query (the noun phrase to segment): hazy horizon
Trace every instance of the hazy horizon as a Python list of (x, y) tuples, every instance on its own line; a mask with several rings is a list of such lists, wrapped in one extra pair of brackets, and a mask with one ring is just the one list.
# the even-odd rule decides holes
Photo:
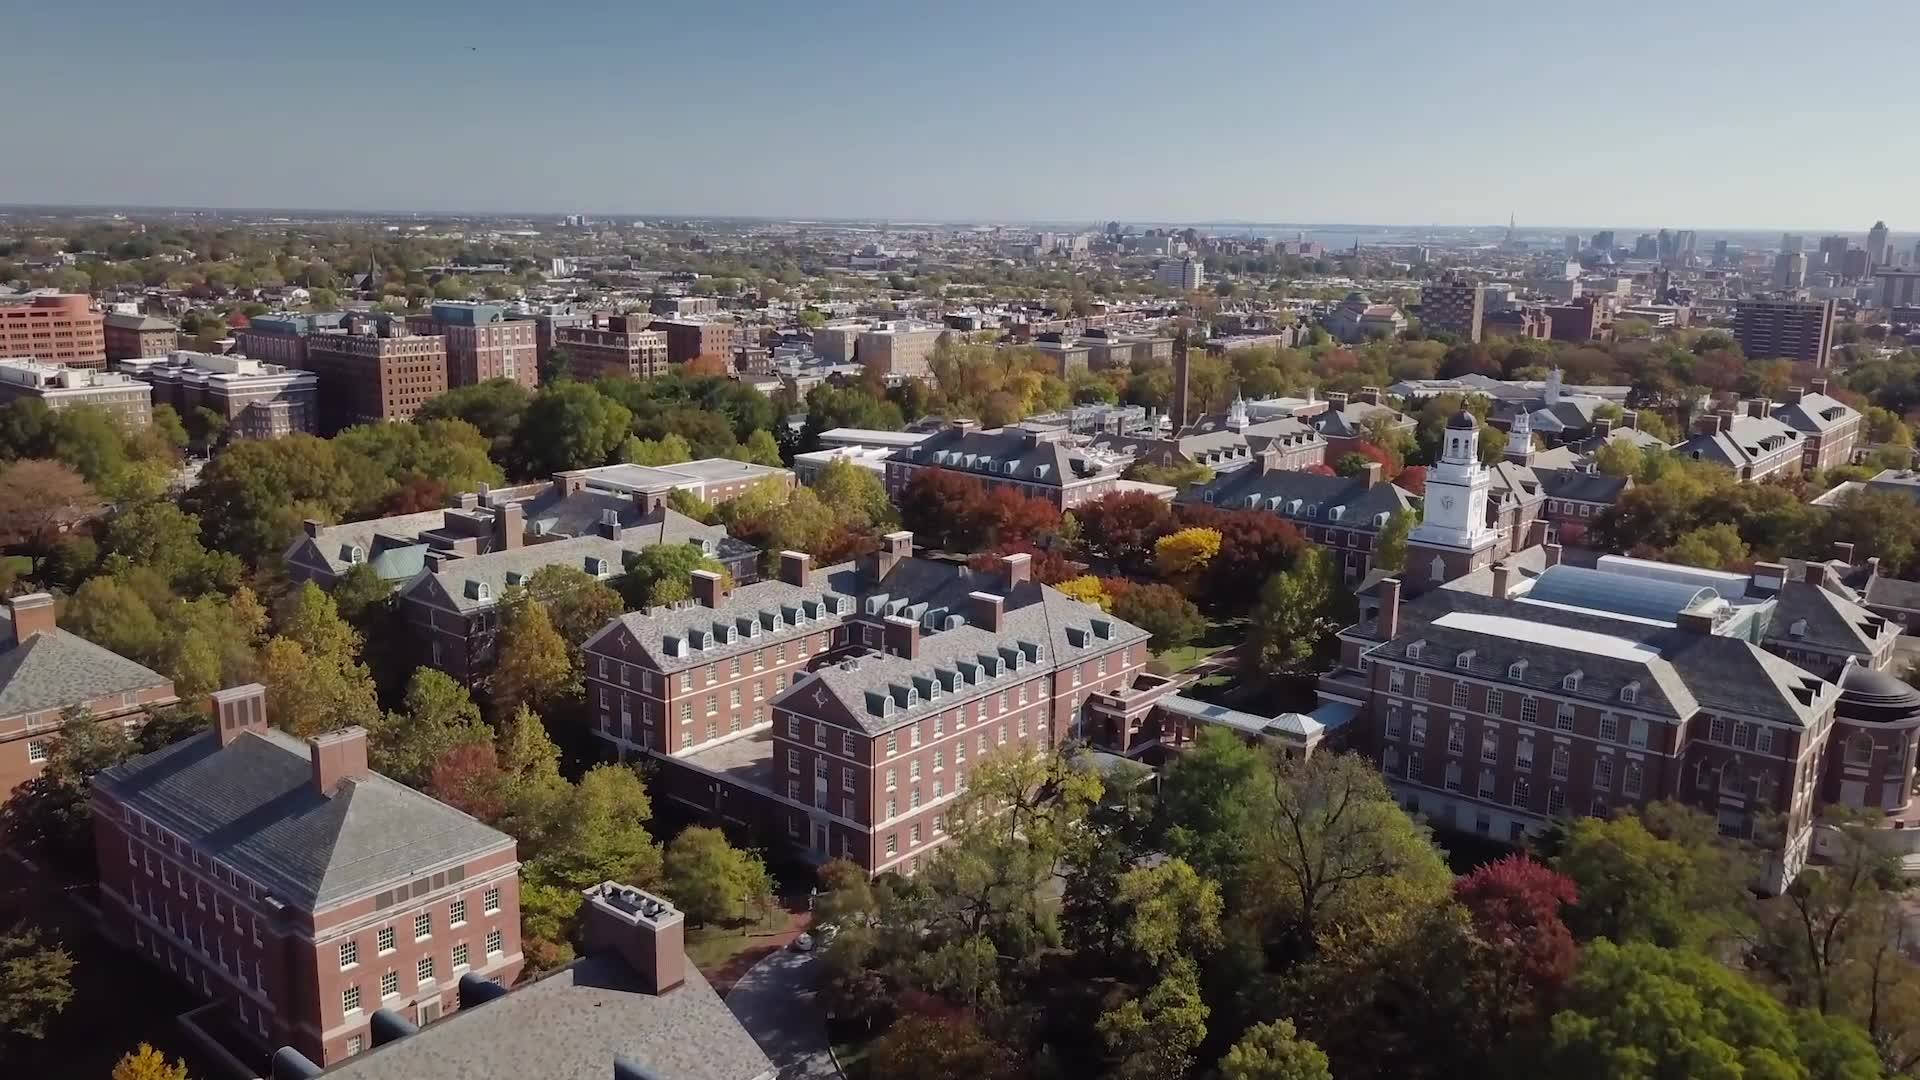
[(1881, 2), (1768, 10), (1717, 0), (1657, 11), (1462, 9), (1392, 0), (1357, 18), (1347, 6), (1203, 0), (1178, 7), (1071, 0), (1036, 6), (989, 0), (964, 10), (860, 1), (810, 8), (750, 1), (665, 10), (581, 3), (376, 6), (363, 0), (281, 13), (227, 0), (162, 11), (120, 0), (79, 0), (12, 12), (0, 50), (0, 143), (13, 149), (0, 200), (12, 204), (444, 214), (697, 217), (1028, 224), (1094, 222), (1489, 228), (1516, 214), (1523, 229), (1692, 228), (1700, 232), (1861, 232), (1881, 217), (1898, 229), (1920, 161), (1920, 143), (1897, 138), (1913, 96), (1900, 63), (1862, 63), (1863, 42), (1909, 40), (1920, 27), (1920, 6)]

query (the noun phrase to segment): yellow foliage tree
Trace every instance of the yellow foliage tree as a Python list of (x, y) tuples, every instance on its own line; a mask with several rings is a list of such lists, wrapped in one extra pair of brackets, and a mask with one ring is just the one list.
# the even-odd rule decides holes
[(1222, 540), (1220, 532), (1209, 528), (1193, 527), (1179, 530), (1161, 538), (1155, 544), (1156, 563), (1162, 575), (1171, 578), (1197, 572), (1205, 567), (1219, 552)]
[(1055, 586), (1060, 592), (1075, 600), (1096, 605), (1104, 611), (1111, 609), (1112, 600), (1098, 577), (1090, 574), (1069, 579)]
[(111, 1080), (190, 1080), (184, 1059), (169, 1065), (165, 1056), (149, 1044), (141, 1043), (136, 1050), (123, 1056), (112, 1070)]

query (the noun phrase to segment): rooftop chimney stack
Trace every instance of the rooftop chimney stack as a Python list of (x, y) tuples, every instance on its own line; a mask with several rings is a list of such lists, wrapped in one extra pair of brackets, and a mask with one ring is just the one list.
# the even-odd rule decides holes
[(971, 609), (967, 617), (970, 624), (980, 627), (990, 632), (997, 633), (1002, 629), (1004, 610), (1004, 602), (1003, 597), (989, 593), (977, 591), (969, 594), (968, 598)]
[(1560, 565), (1562, 556), (1562, 545), (1555, 543), (1548, 543), (1543, 545), (1544, 567), (1551, 567)]
[(1172, 358), (1173, 378), (1171, 409), (1172, 436), (1178, 438), (1189, 422), (1189, 356), (1188, 333), (1183, 329), (1175, 335)]
[(1001, 557), (1001, 574), (1004, 587), (1009, 593), (1018, 586), (1030, 580), (1031, 576), (1031, 555), (1026, 552), (1009, 554)]
[(1492, 566), (1492, 584), (1490, 595), (1495, 598), (1503, 600), (1508, 597), (1510, 582), (1510, 568), (1506, 562), (1502, 561)]
[(1809, 381), (1809, 386), (1812, 393), (1820, 395), (1826, 395), (1828, 388), (1828, 380), (1824, 377), (1814, 378)]
[(1398, 633), (1400, 603), (1402, 584), (1398, 578), (1387, 578), (1380, 581), (1378, 592), (1380, 605), (1376, 623), (1376, 637), (1381, 641), (1391, 641)]
[(303, 520), (302, 524), (304, 533), (308, 538), (316, 538), (324, 525), (319, 519), (308, 518)]
[(701, 606), (710, 609), (717, 608), (722, 597), (722, 580), (719, 574), (706, 570), (696, 570), (691, 572), (691, 587), (695, 598)]
[(210, 697), (218, 745), (223, 748), (231, 744), (244, 732), (251, 731), (257, 734), (264, 734), (269, 726), (266, 713), (266, 687), (259, 683), (250, 683), (214, 692)]
[(1799, 404), (1803, 398), (1805, 393), (1804, 388), (1797, 386), (1790, 386), (1787, 390), (1783, 402), (1784, 404), (1790, 406)]
[(351, 726), (309, 738), (312, 783), (316, 792), (326, 797), (332, 797), (343, 782), (364, 777), (370, 773), (366, 728)]
[(524, 509), (520, 503), (515, 502), (493, 508), (494, 551), (514, 550), (523, 546), (525, 526)]
[(911, 660), (918, 659), (919, 643), (919, 624), (915, 620), (896, 615), (886, 617), (883, 628), (883, 649), (885, 653)]
[(687, 963), (684, 946), (684, 915), (664, 899), (638, 889), (608, 881), (584, 891), (586, 902), (582, 929), (588, 953), (615, 952), (628, 964), (647, 992), (659, 997), (678, 988), (685, 983)]
[(788, 584), (799, 587), (806, 587), (810, 572), (811, 555), (807, 553), (783, 549), (779, 557), (779, 580)]
[(877, 553), (874, 580), (884, 579), (898, 563), (911, 556), (913, 535), (912, 531), (901, 530), (883, 535), (880, 549)]
[(1834, 558), (1850, 567), (1854, 565), (1855, 546), (1852, 542), (1840, 541), (1833, 544)]
[(13, 597), (7, 600), (14, 636), (16, 643), (23, 643), (36, 634), (51, 633), (56, 627), (54, 600), (50, 593), (37, 592)]

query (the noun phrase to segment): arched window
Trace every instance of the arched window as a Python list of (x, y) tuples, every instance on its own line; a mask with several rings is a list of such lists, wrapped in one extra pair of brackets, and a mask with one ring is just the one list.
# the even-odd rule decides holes
[(1863, 731), (1848, 738), (1845, 747), (1845, 763), (1849, 765), (1867, 765), (1871, 763), (1874, 747), (1874, 739)]
[(1444, 580), (1446, 572), (1446, 566), (1444, 561), (1441, 557), (1436, 555), (1433, 559), (1430, 565), (1430, 577), (1435, 581), (1440, 581)]
[(1719, 787), (1723, 793), (1739, 793), (1742, 789), (1742, 784), (1745, 778), (1743, 769), (1739, 759), (1735, 758), (1727, 762), (1721, 770)]

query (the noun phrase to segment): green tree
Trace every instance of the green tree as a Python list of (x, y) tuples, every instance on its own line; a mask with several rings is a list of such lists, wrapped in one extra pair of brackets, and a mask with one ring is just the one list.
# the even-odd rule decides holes
[(1645, 455), (1640, 446), (1628, 438), (1608, 440), (1594, 455), (1594, 465), (1599, 472), (1615, 476), (1638, 477), (1645, 467)]
[(1205, 1038), (1209, 1008), (1203, 1000), (1193, 964), (1183, 958), (1175, 961), (1147, 993), (1101, 1015), (1095, 1028), (1117, 1061), (1112, 1074), (1122, 1080), (1157, 1080), (1184, 1075), (1193, 1064), (1193, 1053)]
[(1159, 815), (1165, 849), (1193, 865), (1203, 876), (1229, 887), (1236, 883), (1249, 851), (1252, 808), (1265, 773), (1261, 757), (1238, 736), (1220, 726), (1201, 727), (1191, 748), (1173, 762), (1162, 780)]
[(307, 517), (334, 522), (356, 503), (357, 486), (332, 442), (297, 433), (278, 439), (240, 440), (213, 457), (182, 501), (182, 508), (202, 520), (204, 542), (210, 549), (234, 553), (256, 567), (283, 553)]
[(1868, 1080), (1882, 1076), (1879, 1059), (1866, 1035), (1848, 1021), (1789, 1011), (1751, 982), (1699, 952), (1664, 949), (1641, 941), (1620, 946), (1607, 939), (1590, 943), (1569, 990), (1567, 1006), (1552, 1018), (1545, 1073), (1577, 1080), (1658, 1080), (1665, 1077), (1806, 1077), (1821, 1080)]
[(495, 378), (477, 384), (455, 387), (425, 402), (415, 417), (419, 421), (442, 420), (460, 420), (470, 425), (487, 441), (489, 452), (494, 461), (504, 463), (511, 460), (515, 437), (532, 399), (532, 394), (518, 382), (504, 378)]
[(19, 550), (34, 560), (30, 572), (39, 575), (42, 561), (52, 554), (66, 532), (96, 510), (100, 501), (86, 481), (75, 470), (60, 462), (42, 459), (22, 459), (0, 468), (0, 543)]
[(619, 456), (626, 462), (646, 466), (665, 466), (693, 460), (693, 453), (686, 439), (678, 434), (670, 432), (659, 439), (645, 440), (631, 435), (623, 441)]
[(1574, 819), (1568, 826), (1553, 866), (1576, 883), (1580, 900), (1566, 912), (1566, 923), (1583, 941), (1604, 937), (1620, 943), (1644, 941), (1664, 947), (1703, 945), (1744, 924), (1744, 884), (1754, 876), (1746, 854), (1719, 843), (1712, 818), (1676, 804), (1654, 804), (1640, 816)]
[(270, 639), (261, 651), (259, 668), (261, 681), (267, 686), (268, 719), (276, 726), (301, 738), (355, 725), (371, 729), (381, 725), (376, 688), (367, 666), (348, 660), (311, 653), (293, 638), (280, 634)]
[(1221, 1080), (1332, 1080), (1327, 1056), (1312, 1042), (1298, 1036), (1292, 1021), (1282, 1020), (1258, 1024), (1248, 1029), (1220, 1061)]
[(565, 470), (606, 465), (627, 436), (633, 413), (589, 385), (564, 381), (542, 388), (527, 408), (515, 438), (515, 456), (529, 475), (544, 475)]
[(122, 556), (135, 563), (148, 566), (177, 588), (192, 583), (206, 567), (209, 554), (201, 542), (201, 523), (198, 517), (184, 512), (171, 503), (158, 502), (132, 507), (118, 514), (109, 522), (105, 531), (104, 546), (108, 554)]
[(1416, 522), (1416, 516), (1412, 511), (1395, 511), (1380, 532), (1374, 562), (1375, 567), (1382, 570), (1397, 572), (1405, 569), (1408, 538)]
[(1190, 643), (1206, 632), (1207, 624), (1197, 607), (1174, 587), (1157, 583), (1122, 588), (1112, 599), (1111, 610), (1115, 616), (1145, 630), (1151, 635), (1150, 647), (1156, 651), (1162, 651)]
[(746, 917), (752, 910), (772, 904), (772, 884), (764, 864), (757, 855), (733, 848), (719, 829), (693, 826), (683, 829), (667, 846), (664, 857), (664, 890), (677, 906), (698, 924), (734, 922)]
[(46, 942), (40, 930), (22, 921), (0, 936), (0, 1028), (16, 1035), (34, 1039), (43, 1038), (49, 1025), (70, 1003), (74, 995), (70, 979), (75, 962), (63, 948)]
[(387, 712), (370, 732), (371, 764), (380, 772), (416, 788), (425, 789), (432, 779), (434, 767), (450, 751), (460, 745), (490, 743), (493, 737), (467, 689), (436, 668), (418, 667), (406, 687), (403, 712)]
[(496, 645), (496, 662), (492, 682), (493, 705), (497, 716), (507, 716), (523, 705), (541, 711), (549, 704), (578, 692), (579, 684), (566, 640), (559, 635), (541, 601), (515, 589), (516, 594), (501, 600), (501, 622)]
[(770, 432), (763, 429), (752, 432), (746, 441), (741, 444), (741, 459), (753, 463), (773, 467), (780, 467), (783, 463), (778, 443)]
[(628, 608), (670, 604), (691, 598), (691, 572), (698, 570), (726, 574), (725, 567), (689, 543), (650, 545), (636, 554), (630, 553), (624, 557), (624, 574), (614, 583)]
[(179, 1059), (170, 1064), (164, 1054), (143, 1041), (136, 1049), (124, 1055), (114, 1067), (111, 1076), (111, 1080), (190, 1080), (184, 1059)]
[(567, 643), (578, 664), (578, 650), (586, 641), (626, 610), (620, 593), (604, 582), (573, 566), (553, 565), (537, 569), (527, 583), (528, 594), (540, 599), (554, 628)]
[(59, 739), (54, 740), (41, 773), (18, 786), (0, 813), (10, 837), (68, 866), (92, 869), (91, 779), (101, 771), (125, 761), (135, 750), (123, 724), (101, 720), (85, 709), (68, 709), (63, 713)]
[(1127, 941), (1149, 969), (1158, 969), (1182, 956), (1198, 962), (1221, 943), (1220, 917), (1223, 905), (1216, 883), (1196, 873), (1194, 867), (1177, 857), (1152, 866), (1141, 866), (1120, 876), (1116, 900), (1128, 910)]
[(1330, 560), (1323, 548), (1311, 545), (1303, 551), (1292, 568), (1271, 577), (1261, 589), (1260, 599), (1251, 619), (1249, 639), (1256, 660), (1261, 669), (1273, 672), (1297, 672), (1309, 665), (1328, 637), (1337, 627), (1331, 615), (1334, 592), (1333, 574)]
[(1718, 570), (1732, 569), (1746, 560), (1749, 554), (1748, 548), (1735, 525), (1723, 522), (1684, 532), (1665, 553), (1666, 560), (1678, 564)]
[(545, 879), (580, 891), (606, 880), (643, 887), (655, 887), (661, 879), (662, 854), (645, 825), (651, 816), (650, 801), (638, 773), (631, 767), (612, 763), (595, 766), (583, 776), (548, 827), (535, 854), (535, 864)]

